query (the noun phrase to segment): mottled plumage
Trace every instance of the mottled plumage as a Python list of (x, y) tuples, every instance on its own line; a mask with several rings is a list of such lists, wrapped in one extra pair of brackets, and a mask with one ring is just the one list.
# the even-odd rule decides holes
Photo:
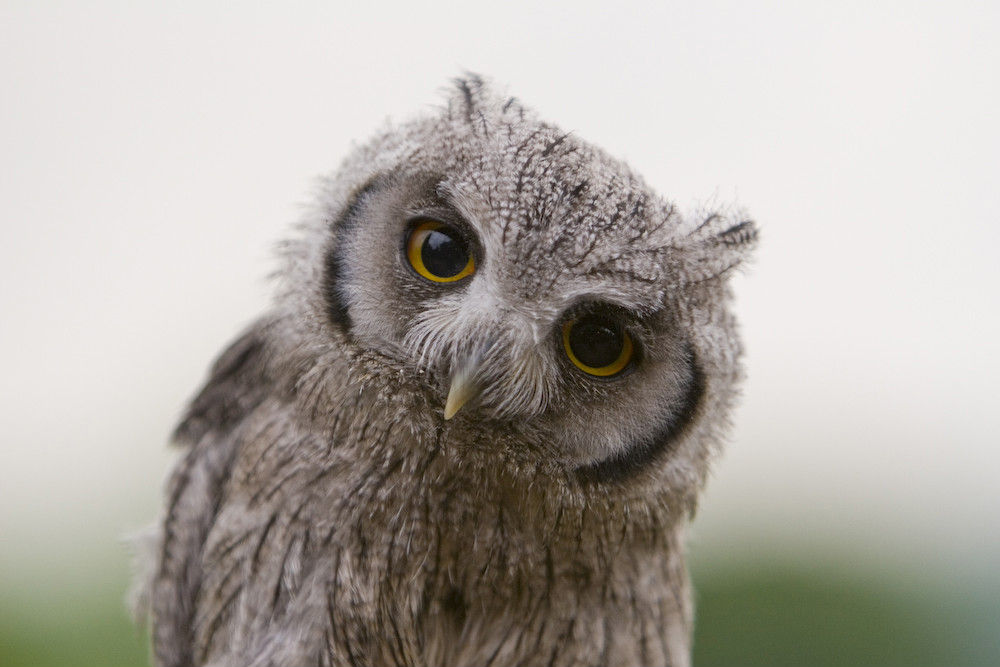
[[(718, 450), (740, 377), (738, 344), (726, 280), (754, 243), (753, 223), (724, 213), (684, 217), (619, 160), (537, 118), (515, 99), (499, 97), (475, 75), (460, 80), (441, 112), (387, 130), (356, 150), (329, 181), (292, 241), (287, 243), (274, 306), (223, 353), (174, 435), (187, 451), (171, 477), (148, 590), (156, 662), (164, 667), (188, 665), (685, 665), (690, 662), (691, 597), (683, 559), (683, 535), (711, 459)], [(427, 218), (464, 230), (476, 262), (471, 279), (435, 285), (408, 267), (404, 245), (413, 220)], [(593, 312), (619, 324), (636, 346), (626, 370), (610, 378), (589, 376), (569, 361), (561, 333), (566, 322)], [(456, 374), (472, 376), (476, 391), (451, 420), (442, 413)]]

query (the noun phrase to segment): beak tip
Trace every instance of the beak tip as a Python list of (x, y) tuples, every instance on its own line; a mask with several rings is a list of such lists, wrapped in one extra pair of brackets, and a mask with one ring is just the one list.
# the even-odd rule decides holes
[(470, 381), (466, 378), (460, 377), (453, 378), (446, 401), (443, 414), (444, 420), (449, 420), (470, 400), (478, 393), (478, 388), (475, 383)]

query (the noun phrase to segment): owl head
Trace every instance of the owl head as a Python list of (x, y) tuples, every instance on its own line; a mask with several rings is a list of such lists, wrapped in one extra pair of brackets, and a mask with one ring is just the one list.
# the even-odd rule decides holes
[[(755, 224), (739, 214), (711, 212), (686, 217), (620, 161), (573, 135), (537, 118), (515, 98), (498, 95), (478, 76), (458, 79), (443, 109), (384, 132), (355, 150), (324, 188), (296, 238), (287, 244), (271, 344), (288, 358), (290, 392), (297, 392), (311, 418), (332, 427), (348, 402), (369, 396), (383, 418), (406, 421), (414, 437), (406, 446), (420, 448), (428, 438), (449, 439), (501, 470), (543, 466), (575, 484), (641, 490), (651, 485), (690, 505), (725, 426), (739, 377), (740, 346), (730, 310), (729, 277), (747, 256), (756, 238)], [(327, 390), (330, 385), (351, 387), (346, 393)]]

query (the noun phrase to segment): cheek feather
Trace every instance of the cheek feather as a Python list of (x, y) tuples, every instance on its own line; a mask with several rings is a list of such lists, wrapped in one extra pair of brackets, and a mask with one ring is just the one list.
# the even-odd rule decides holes
[(577, 473), (581, 480), (592, 482), (620, 482), (628, 479), (643, 470), (672, 450), (695, 420), (706, 389), (705, 376), (689, 346), (687, 355), (689, 374), (685, 382), (679, 403), (670, 406), (661, 419), (650, 431), (633, 439), (626, 447), (602, 460), (578, 468)]

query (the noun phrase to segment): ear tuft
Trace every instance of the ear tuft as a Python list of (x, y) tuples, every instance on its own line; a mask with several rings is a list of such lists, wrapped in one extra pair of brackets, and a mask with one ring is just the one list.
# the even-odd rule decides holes
[(758, 240), (758, 231), (756, 223), (742, 215), (730, 215), (718, 213), (711, 213), (687, 236), (686, 250), (689, 254), (685, 272), (688, 283), (696, 283), (728, 277), (735, 269), (748, 260)]
[(753, 221), (748, 220), (744, 220), (719, 233), (716, 237), (719, 242), (731, 246), (743, 246), (752, 244), (756, 241), (758, 234), (757, 229)]
[(482, 108), (490, 96), (488, 83), (479, 75), (471, 72), (465, 72), (463, 75), (452, 80), (455, 90), (450, 96), (448, 107), (451, 113), (463, 117), (471, 124), (477, 116), (481, 114)]

